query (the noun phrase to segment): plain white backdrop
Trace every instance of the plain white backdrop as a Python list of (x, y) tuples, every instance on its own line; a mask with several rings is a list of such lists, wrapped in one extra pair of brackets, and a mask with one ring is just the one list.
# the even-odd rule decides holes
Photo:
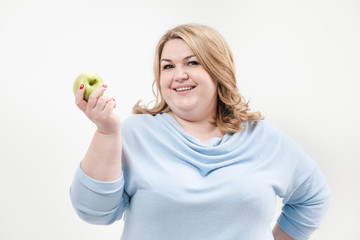
[(140, 99), (147, 101), (152, 99), (151, 85), (153, 80), (152, 65), (155, 46), (161, 35), (170, 28), (183, 23), (199, 23), (212, 26), (224, 35), (233, 51), (237, 67), (238, 86), (243, 95), (250, 100), (251, 109), (261, 111), (269, 122), (281, 129), (298, 142), (317, 163), (327, 178), (332, 191), (332, 203), (326, 218), (312, 239), (320, 240), (357, 239), (360, 234), (359, 206), (360, 192), (360, 129), (359, 125), (360, 37), (360, 2), (356, 0), (316, 0), (294, 1), (285, 0), (229, 1), (208, 0), (192, 1), (133, 0), (129, 1), (95, 0), (30, 1), (0, 0), (0, 72), (1, 80), (0, 103), (0, 239), (8, 240), (19, 239), (88, 239), (119, 239), (122, 231), (122, 221), (109, 226), (96, 226), (88, 224), (79, 219), (72, 208), (69, 196), (69, 189), (75, 169), (81, 160), (91, 140), (95, 127), (75, 106), (72, 90), (73, 81), (79, 73), (86, 71), (96, 71), (104, 80), (108, 86), (106, 94), (115, 98), (118, 105), (115, 111), (123, 119), (130, 116), (132, 106)]

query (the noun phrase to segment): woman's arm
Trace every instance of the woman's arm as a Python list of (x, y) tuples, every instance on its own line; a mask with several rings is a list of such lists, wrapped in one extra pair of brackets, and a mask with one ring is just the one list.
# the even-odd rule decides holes
[[(301, 180), (297, 183), (293, 183), (287, 186), (287, 192), (283, 198), (283, 203), (282, 212), (277, 221), (277, 222), (281, 228), (297, 240), (304, 240), (309, 239), (313, 232), (320, 227), (321, 222), (325, 216), (330, 202), (330, 194), (331, 192), (324, 177), (319, 168), (316, 167), (312, 174), (304, 180)], [(300, 179), (300, 175), (296, 174), (294, 176), (294, 182)], [(297, 169), (301, 169), (298, 165)]]
[(83, 100), (84, 89), (79, 89), (76, 95), (76, 104), (86, 115), (92, 121), (96, 124), (97, 128), (92, 141), (80, 167), (77, 169), (70, 191), (70, 196), (74, 207), (79, 217), (87, 222), (95, 224), (109, 224), (121, 218), (123, 213), (129, 202), (129, 198), (124, 190), (124, 180), (121, 169), (121, 138), (120, 119), (112, 112), (116, 105), (114, 99), (104, 96), (99, 96), (105, 91), (106, 87), (105, 85), (94, 90), (90, 97), (88, 102)]
[(286, 233), (278, 224), (276, 224), (272, 232), (274, 237), (274, 240), (294, 240), (294, 238), (293, 238)]
[(81, 163), (81, 167), (84, 172), (90, 177), (99, 181), (112, 181), (117, 179), (121, 177), (122, 172), (121, 167), (121, 136), (120, 132), (112, 134), (106, 134), (96, 131), (93, 137), (92, 141), (84, 158)]
[(116, 106), (114, 99), (106, 96), (100, 96), (106, 90), (106, 85), (105, 85), (94, 90), (90, 96), (88, 102), (83, 100), (84, 88), (78, 90), (75, 101), (77, 106), (81, 109), (90, 120), (96, 124), (97, 129), (87, 152), (81, 164), (81, 167), (88, 176), (100, 181), (111, 181), (119, 178), (122, 174), (121, 167), (121, 154), (122, 150), (121, 145), (121, 126), (119, 117), (113, 113), (113, 110)]

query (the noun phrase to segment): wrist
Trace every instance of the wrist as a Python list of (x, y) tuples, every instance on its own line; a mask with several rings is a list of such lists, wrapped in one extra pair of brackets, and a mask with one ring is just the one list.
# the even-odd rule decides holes
[(114, 129), (109, 131), (106, 131), (100, 128), (98, 128), (96, 129), (96, 133), (99, 135), (101, 135), (105, 137), (120, 137), (121, 135), (121, 128), (119, 127), (118, 129)]

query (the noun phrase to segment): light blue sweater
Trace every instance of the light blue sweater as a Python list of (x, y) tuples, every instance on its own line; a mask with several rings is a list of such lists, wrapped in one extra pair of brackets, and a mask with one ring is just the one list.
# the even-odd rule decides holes
[(290, 235), (297, 240), (308, 239), (313, 231), (318, 227), (328, 208), (330, 192), (326, 181), (313, 160), (291, 139), (266, 121), (248, 122), (243, 130), (234, 134), (227, 134), (222, 138), (214, 138), (206, 142), (202, 142), (186, 133), (171, 115), (165, 113), (154, 116), (148, 115), (135, 115), (122, 122), (123, 154), (123, 176), (114, 182), (102, 182), (89, 178), (79, 167), (76, 172), (70, 193), (74, 208), (82, 219), (93, 224), (109, 224), (125, 216), (122, 240), (273, 240), (270, 226), (276, 206), (276, 196), (283, 198), (284, 207), (278, 221), (279, 225)]

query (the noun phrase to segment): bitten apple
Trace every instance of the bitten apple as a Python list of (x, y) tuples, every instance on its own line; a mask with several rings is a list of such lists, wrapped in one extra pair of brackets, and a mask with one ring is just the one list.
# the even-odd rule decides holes
[(85, 101), (88, 101), (90, 95), (93, 90), (99, 86), (105, 85), (104, 84), (104, 83), (102, 79), (101, 79), (99, 75), (93, 72), (85, 72), (83, 73), (82, 73), (76, 78), (74, 83), (73, 88), (74, 95), (76, 95), (77, 92), (80, 87), (81, 84), (84, 84), (85, 89), (84, 98)]

